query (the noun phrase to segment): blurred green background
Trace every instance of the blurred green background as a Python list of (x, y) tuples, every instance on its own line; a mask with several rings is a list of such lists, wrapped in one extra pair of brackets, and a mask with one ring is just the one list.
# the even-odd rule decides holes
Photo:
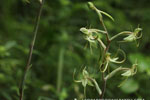
[[(82, 27), (93, 28), (102, 28), (99, 22), (97, 15), (87, 7), (88, 0), (45, 0), (43, 11), (41, 18), (40, 25), (33, 55), (32, 63), (32, 67), (29, 73), (26, 81), (25, 92), (25, 100), (73, 100), (73, 98), (79, 98), (79, 99), (83, 97), (83, 89), (82, 85), (74, 82), (72, 77), (74, 69), (77, 69), (77, 75), (81, 72), (84, 66), (87, 66), (89, 73), (94, 74), (96, 78), (101, 85), (98, 70), (97, 62), (99, 51), (95, 49), (93, 54), (91, 54), (89, 48), (84, 49), (86, 42), (83, 38), (83, 34), (78, 30)], [(115, 18), (115, 23), (106, 17), (104, 17), (105, 23), (109, 31), (111, 36), (125, 30), (132, 30), (140, 25), (143, 29), (143, 36), (140, 42), (140, 46), (137, 48), (135, 43), (124, 43), (120, 45), (116, 42), (112, 43), (110, 51), (115, 52), (119, 47), (125, 51), (127, 55), (127, 60), (122, 66), (126, 67), (130, 67), (135, 61), (137, 58), (139, 66), (137, 74), (129, 79), (121, 88), (117, 87), (123, 79), (116, 76), (112, 79), (107, 82), (107, 87), (106, 91), (105, 98), (143, 98), (146, 100), (150, 100), (150, 52), (150, 28), (149, 30), (150, 22), (150, 0), (96, 0), (92, 2), (96, 5), (96, 7), (110, 14)], [(23, 70), (25, 66), (27, 61), (27, 57), (29, 49), (29, 45), (34, 34), (32, 33), (39, 4), (38, 0), (30, 0), (30, 3), (28, 3), (24, 0), (1, 0), (0, 3), (0, 100), (18, 100), (18, 88), (23, 74)], [(99, 97), (95, 88), (87, 87), (87, 98), (97, 98)], [(111, 69), (119, 67), (115, 65), (111, 65)]]

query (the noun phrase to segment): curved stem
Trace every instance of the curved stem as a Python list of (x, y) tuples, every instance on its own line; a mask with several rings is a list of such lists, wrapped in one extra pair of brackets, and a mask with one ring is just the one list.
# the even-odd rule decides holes
[(106, 49), (106, 48), (105, 44), (100, 40), (102, 39), (98, 39), (99, 44), (100, 43), (104, 50)]
[(119, 36), (123, 34), (131, 34), (133, 32), (128, 31), (124, 31), (122, 32), (121, 32), (117, 34), (110, 38), (111, 41), (118, 37)]
[(111, 42), (110, 41), (107, 29), (103, 21), (102, 15), (99, 19), (100, 19), (100, 23), (101, 22), (104, 29), (106, 33), (106, 36), (107, 42)]
[(114, 70), (105, 77), (105, 79), (106, 81), (115, 75), (117, 72), (122, 71), (129, 70), (129, 68), (124, 68), (120, 67)]
[(44, 0), (41, 2), (40, 1), (40, 6), (36, 20), (36, 21), (33, 33), (34, 33), (34, 34), (30, 47), (28, 58), (27, 64), (25, 68), (23, 77), (20, 85), (19, 92), (20, 93), (19, 100), (23, 100), (24, 90), (25, 82), (28, 70), (29, 70), (31, 66), (30, 63), (31, 65), (32, 54), (35, 42), (37, 34), (37, 33), (39, 26), (40, 19), (42, 11), (42, 7), (43, 7)]
[(100, 88), (95, 79), (93, 79), (93, 83), (95, 84), (95, 87), (97, 91), (99, 94), (100, 96), (102, 93), (102, 92)]
[(94, 83), (96, 89), (100, 96), (102, 93), (102, 92), (98, 84), (95, 79), (93, 79), (89, 77), (87, 78)]

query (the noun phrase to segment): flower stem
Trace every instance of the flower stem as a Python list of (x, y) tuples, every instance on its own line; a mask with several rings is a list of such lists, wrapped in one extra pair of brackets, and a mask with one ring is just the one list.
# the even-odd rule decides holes
[(117, 34), (112, 37), (111, 38), (110, 40), (112, 41), (113, 40), (119, 36), (123, 34), (131, 34), (133, 32), (128, 31), (124, 31), (122, 32), (121, 32)]
[(36, 22), (34, 28), (34, 32), (33, 30), (34, 35), (31, 43), (29, 52), (28, 57), (27, 64), (24, 70), (24, 72), (22, 80), (20, 85), (19, 90), (20, 95), (19, 96), (19, 100), (23, 100), (24, 90), (26, 78), (28, 72), (31, 66), (31, 64), (32, 54), (35, 42), (38, 30), (39, 26), (40, 19), (42, 11), (44, 0), (40, 3), (40, 6), (36, 20)]
[(122, 71), (129, 70), (129, 68), (124, 68), (120, 67), (116, 69), (110, 73), (105, 77), (105, 80), (107, 80), (114, 76), (117, 72)]
[[(99, 19), (103, 27), (106, 32), (106, 35), (107, 43), (106, 47), (104, 51), (103, 61), (101, 66), (100, 67), (100, 68), (104, 67), (105, 57), (106, 54), (109, 49), (111, 41), (110, 41), (107, 29), (104, 23), (102, 15), (100, 18), (99, 16)], [(105, 92), (106, 88), (106, 84), (105, 75), (104, 77), (105, 73), (103, 71), (102, 74), (102, 79), (103, 83), (102, 90), (102, 94), (100, 96), (101, 99), (103, 99)]]

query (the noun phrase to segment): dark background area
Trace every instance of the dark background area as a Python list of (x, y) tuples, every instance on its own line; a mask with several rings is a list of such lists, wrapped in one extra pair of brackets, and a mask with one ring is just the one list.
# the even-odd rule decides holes
[[(103, 29), (99, 22), (98, 17), (95, 13), (88, 8), (87, 3), (88, 0), (45, 0), (43, 11), (41, 18), (40, 25), (35, 46), (34, 53), (33, 51), (32, 67), (29, 73), (26, 81), (25, 92), (25, 100), (71, 100), (74, 98), (83, 98), (83, 89), (82, 85), (74, 82), (72, 77), (74, 69), (77, 69), (77, 74), (80, 74), (81, 70), (84, 66), (87, 66), (89, 73), (93, 74), (97, 77), (98, 83), (100, 80), (100, 75), (97, 71), (97, 63), (98, 55), (99, 51), (95, 49), (93, 54), (91, 54), (89, 48), (84, 49), (86, 42), (83, 38), (82, 33), (78, 30), (82, 27)], [(130, 30), (132, 31), (139, 26), (143, 29), (143, 36), (140, 40), (140, 45), (137, 49), (135, 42), (131, 43), (124, 43), (120, 45), (116, 42), (112, 43), (110, 51), (115, 52), (119, 47), (125, 51), (127, 55), (127, 59), (125, 63), (118, 66), (130, 67), (134, 63), (136, 58), (138, 61), (138, 71), (136, 75), (128, 79), (125, 84), (121, 88), (117, 87), (122, 81), (119, 74), (112, 79), (107, 82), (107, 87), (106, 91), (105, 98), (143, 98), (146, 100), (150, 99), (150, 56), (150, 32), (149, 28), (150, 24), (150, 0), (96, 0), (92, 2), (96, 5), (96, 7), (112, 15), (116, 22), (113, 22), (106, 17), (104, 17), (105, 23), (108, 29), (111, 37), (112, 36), (124, 30)], [(32, 39), (33, 35), (33, 31), (35, 20), (39, 6), (38, 0), (30, 0), (30, 3), (28, 3), (24, 0), (1, 0), (0, 3), (0, 100), (18, 100), (19, 93), (18, 89), (23, 73), (24, 68), (26, 64), (29, 49), (29, 45)], [(97, 98), (99, 97), (95, 88), (87, 87), (87, 98)], [(115, 65), (111, 65), (111, 69), (119, 67)], [(58, 78), (58, 75), (63, 76)], [(60, 89), (58, 88), (60, 85)]]

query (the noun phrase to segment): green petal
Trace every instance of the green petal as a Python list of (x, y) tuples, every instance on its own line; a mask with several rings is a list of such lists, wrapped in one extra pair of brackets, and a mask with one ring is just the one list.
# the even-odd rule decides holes
[(81, 80), (82, 82), (83, 87), (86, 87), (88, 81), (86, 80), (88, 79), (83, 79)]
[(136, 38), (134, 34), (132, 34), (124, 38), (124, 41), (129, 42), (131, 42), (135, 40)]
[(120, 75), (124, 76), (127, 76), (128, 77), (132, 75), (132, 73), (131, 69), (127, 71), (124, 73)]
[(102, 30), (94, 29), (88, 29), (91, 31), (97, 33), (101, 33), (106, 34), (107, 32)]
[(74, 82), (80, 83), (82, 81), (80, 80), (75, 80), (75, 76), (76, 70), (74, 70), (73, 77)]
[(115, 58), (110, 59), (110, 61), (115, 63), (119, 58), (117, 57)]
[(88, 80), (87, 84), (90, 86), (94, 86), (92, 82), (89, 80)]
[(107, 61), (105, 66), (104, 69), (101, 69), (102, 72), (105, 72), (106, 71), (108, 67), (109, 61)]
[(84, 77), (89, 77), (89, 73), (86, 71), (86, 67), (84, 68), (82, 73)]
[(124, 58), (122, 59), (124, 60), (118, 61), (116, 60), (120, 59), (118, 57), (112, 58), (110, 58), (110, 62), (117, 63), (122, 63), (126, 60), (126, 56), (124, 51), (120, 49), (118, 49), (117, 53), (114, 55), (117, 56), (120, 50), (121, 54), (122, 53)]

